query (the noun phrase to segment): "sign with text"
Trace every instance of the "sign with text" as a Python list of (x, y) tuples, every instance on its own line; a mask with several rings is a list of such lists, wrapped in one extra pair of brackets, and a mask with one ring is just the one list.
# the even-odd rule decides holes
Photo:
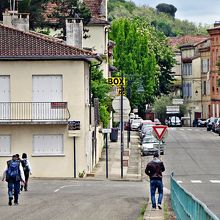
[(183, 99), (172, 99), (172, 104), (176, 105), (183, 104)]
[(125, 83), (125, 78), (123, 78), (123, 81), (121, 77), (111, 77), (109, 78), (108, 79), (108, 84), (113, 85), (119, 86), (123, 85), (124, 87)]
[(178, 114), (180, 111), (180, 107), (178, 106), (166, 106), (166, 113), (169, 114)]

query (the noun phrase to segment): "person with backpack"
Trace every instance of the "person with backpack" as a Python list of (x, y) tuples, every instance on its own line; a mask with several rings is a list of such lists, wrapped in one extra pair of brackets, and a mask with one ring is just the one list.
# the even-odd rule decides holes
[(6, 180), (7, 183), (8, 181), (8, 192), (9, 200), (8, 205), (11, 206), (12, 204), (13, 198), (14, 200), (14, 204), (17, 205), (18, 205), (18, 198), (20, 190), (20, 181), (24, 182), (25, 180), (23, 169), (21, 165), (21, 162), (18, 160), (16, 155), (12, 155), (12, 160), (7, 161), (7, 167), (3, 174), (3, 178), (2, 181)]
[(29, 176), (30, 174), (31, 176), (32, 172), (29, 160), (27, 158), (27, 154), (25, 153), (22, 154), (22, 159), (21, 161), (24, 173), (25, 178), (25, 182), (24, 185), (25, 186), (21, 185), (21, 190), (22, 192), (23, 188), (24, 187), (24, 191), (27, 191)]
[(152, 209), (155, 210), (156, 208), (156, 202), (155, 193), (158, 188), (159, 197), (158, 195), (158, 208), (161, 209), (162, 209), (161, 202), (162, 204), (163, 193), (163, 189), (162, 174), (165, 170), (165, 168), (163, 162), (159, 159), (159, 155), (158, 152), (155, 152), (154, 155), (153, 160), (148, 163), (146, 167), (145, 172), (150, 178), (150, 191), (151, 195)]

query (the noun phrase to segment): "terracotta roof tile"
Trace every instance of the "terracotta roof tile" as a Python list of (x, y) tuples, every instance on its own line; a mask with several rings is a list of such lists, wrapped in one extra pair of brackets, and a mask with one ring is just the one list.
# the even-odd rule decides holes
[(195, 44), (207, 39), (209, 37), (205, 36), (200, 36), (184, 35), (186, 36), (174, 37), (170, 37), (168, 40), (170, 44), (173, 48), (177, 48), (182, 45), (191, 44)]
[(56, 39), (30, 32), (25, 32), (9, 27), (4, 26), (0, 24), (0, 58), (17, 58), (15, 57), (23, 58), (27, 58), (58, 57), (63, 58), (67, 57), (76, 58), (81, 57), (79, 58), (95, 57), (95, 54), (90, 51), (85, 50), (66, 45), (62, 42), (58, 42)]

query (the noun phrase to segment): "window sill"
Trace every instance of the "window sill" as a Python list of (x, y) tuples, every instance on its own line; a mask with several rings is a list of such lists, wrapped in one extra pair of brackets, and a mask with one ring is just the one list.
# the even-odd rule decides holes
[(12, 154), (0, 154), (0, 157), (12, 157)]
[(35, 157), (65, 157), (65, 154), (33, 154), (30, 156)]

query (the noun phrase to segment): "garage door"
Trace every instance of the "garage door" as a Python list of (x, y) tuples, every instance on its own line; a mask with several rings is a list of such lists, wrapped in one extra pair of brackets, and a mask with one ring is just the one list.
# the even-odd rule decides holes
[(4, 120), (9, 119), (10, 111), (10, 77), (8, 76), (0, 76), (0, 120)]
[(32, 90), (33, 102), (33, 113), (33, 117), (34, 119), (43, 120), (51, 120), (61, 119), (62, 117), (63, 111), (64, 110), (51, 107), (51, 102), (62, 102), (63, 100), (63, 82), (62, 75), (52, 75), (48, 76), (36, 75), (32, 77), (32, 81), (33, 85), (32, 84), (33, 92)]

